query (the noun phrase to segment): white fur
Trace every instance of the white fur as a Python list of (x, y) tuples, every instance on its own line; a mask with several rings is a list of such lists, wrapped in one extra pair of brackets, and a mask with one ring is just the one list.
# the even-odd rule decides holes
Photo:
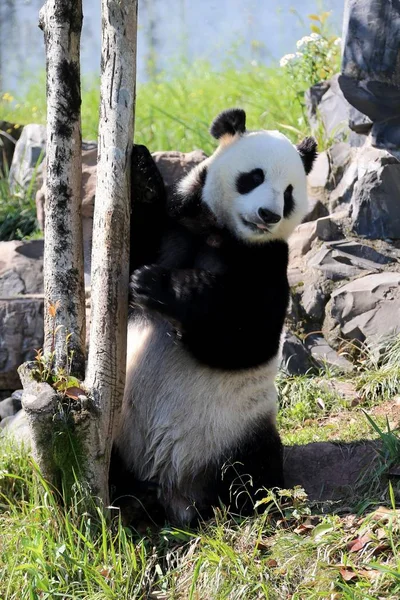
[[(306, 176), (301, 158), (297, 150), (287, 137), (277, 131), (267, 131), (261, 130), (231, 137), (218, 147), (215, 153), (182, 180), (179, 186), (180, 193), (186, 193), (196, 180), (199, 170), (206, 165), (208, 170), (202, 197), (216, 216), (220, 223), (228, 226), (241, 238), (251, 243), (263, 243), (275, 239), (287, 240), (294, 229), (302, 220), (308, 210), (308, 205)], [(270, 228), (269, 232), (250, 230), (242, 221), (241, 217), (247, 217), (251, 221), (251, 216), (257, 214), (259, 208), (265, 208), (279, 215), (282, 219)], [(248, 194), (240, 195), (236, 188), (236, 181), (239, 174), (257, 168), (262, 168), (265, 178), (263, 183)], [(289, 185), (293, 185), (293, 195), (296, 210), (287, 218), (283, 218), (284, 202), (284, 192)]]
[[(232, 443), (242, 438), (260, 416), (270, 415), (271, 423), (275, 421), (277, 406), (277, 396), (274, 383), (277, 367), (276, 359), (261, 367), (240, 372), (226, 372), (199, 365), (175, 339), (171, 326), (161, 319), (157, 321), (135, 321), (130, 323), (128, 331), (127, 382), (119, 429), (116, 442), (137, 477), (142, 480), (156, 480), (159, 484), (164, 498), (172, 493), (175, 509), (181, 518), (179, 506), (183, 503), (186, 510), (188, 498), (202, 502), (201, 492), (191, 487), (190, 482), (201, 469), (219, 459)], [(194, 514), (185, 512), (184, 520)], [(176, 490), (185, 487), (181, 496)]]

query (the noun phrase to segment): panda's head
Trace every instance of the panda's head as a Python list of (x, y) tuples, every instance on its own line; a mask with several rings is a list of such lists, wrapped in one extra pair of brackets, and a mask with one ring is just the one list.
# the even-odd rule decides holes
[(296, 148), (287, 137), (277, 131), (247, 131), (245, 124), (246, 115), (242, 109), (229, 109), (218, 115), (211, 125), (210, 134), (219, 141), (219, 146), (212, 156), (207, 159), (187, 175), (179, 184), (178, 191), (181, 198), (195, 197), (207, 206), (219, 225), (227, 228), (237, 237), (249, 243), (261, 243), (275, 239), (282, 239), (286, 240), (295, 227), (301, 222), (308, 210), (306, 175), (310, 172), (317, 153), (315, 139), (306, 137)]

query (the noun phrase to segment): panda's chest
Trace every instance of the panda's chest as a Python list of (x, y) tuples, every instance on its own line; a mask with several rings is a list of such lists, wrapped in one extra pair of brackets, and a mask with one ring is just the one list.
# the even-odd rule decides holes
[(226, 372), (202, 366), (186, 352), (184, 347), (175, 339), (168, 325), (161, 321), (149, 325), (145, 338), (139, 328), (135, 333), (135, 326), (130, 329), (130, 350), (135, 346), (135, 337), (139, 344), (134, 360), (128, 364), (129, 390), (130, 401), (134, 408), (134, 421), (139, 430), (143, 427), (148, 432), (145, 437), (139, 436), (134, 439), (140, 446), (132, 453), (137, 456), (146, 456), (147, 460), (138, 464), (140, 475), (145, 478), (159, 477), (166, 468), (169, 476), (177, 469), (176, 478), (192, 472), (219, 458), (229, 451), (234, 440), (240, 440), (262, 416), (269, 415), (273, 421), (276, 413), (276, 393), (273, 381), (277, 365), (273, 361), (264, 367), (239, 373)]
[(207, 271), (216, 274), (220, 274), (224, 272), (226, 268), (226, 259), (224, 251), (224, 245), (222, 237), (217, 231), (206, 236), (197, 247), (195, 254), (194, 253), (193, 267)]

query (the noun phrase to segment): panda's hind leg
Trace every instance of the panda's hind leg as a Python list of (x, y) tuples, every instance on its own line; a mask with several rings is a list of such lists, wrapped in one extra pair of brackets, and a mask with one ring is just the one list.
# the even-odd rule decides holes
[(230, 507), (230, 512), (244, 516), (253, 515), (256, 502), (265, 497), (265, 489), (280, 488), (284, 487), (283, 466), (283, 446), (275, 424), (270, 418), (261, 421), (248, 437), (234, 448), (232, 450), (229, 457), (221, 468), (218, 484), (218, 495), (223, 504)]

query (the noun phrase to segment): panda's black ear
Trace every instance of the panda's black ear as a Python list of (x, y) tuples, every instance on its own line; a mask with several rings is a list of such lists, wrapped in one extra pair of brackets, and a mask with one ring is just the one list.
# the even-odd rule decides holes
[(220, 113), (214, 120), (211, 125), (210, 130), (211, 135), (215, 138), (218, 139), (226, 135), (233, 136), (236, 134), (243, 134), (246, 130), (246, 114), (243, 109), (233, 108), (232, 109), (228, 109)]
[(305, 171), (308, 176), (312, 168), (314, 162), (317, 156), (317, 144), (316, 140), (312, 137), (307, 137), (297, 145), (297, 149), (301, 157), (304, 167)]

